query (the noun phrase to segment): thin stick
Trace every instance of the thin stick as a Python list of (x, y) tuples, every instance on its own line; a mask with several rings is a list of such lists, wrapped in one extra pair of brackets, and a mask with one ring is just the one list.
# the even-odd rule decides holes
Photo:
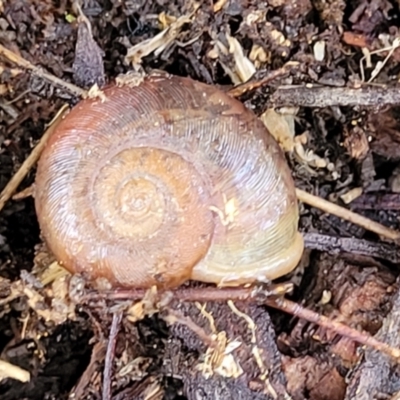
[[(217, 288), (213, 287), (193, 288), (179, 288), (173, 291), (173, 296), (168, 296), (170, 300), (185, 302), (206, 302), (210, 301), (219, 302), (223, 302), (237, 300), (251, 302), (257, 304), (264, 304), (318, 325), (357, 342), (364, 345), (369, 346), (393, 357), (399, 362), (400, 360), (400, 349), (392, 347), (374, 338), (366, 332), (359, 331), (344, 324), (330, 319), (283, 297), (283, 293), (294, 286), (291, 284), (283, 284), (279, 285), (275, 285), (270, 292), (267, 287), (231, 288)], [(120, 292), (98, 293), (95, 295), (87, 295), (81, 299), (85, 301), (103, 298), (111, 300), (141, 299), (144, 295), (144, 290), (130, 291), (125, 290)], [(191, 327), (189, 321), (177, 321)], [(160, 298), (168, 292), (158, 292)], [(171, 316), (177, 317), (172, 311)], [(279, 293), (279, 295), (273, 295), (274, 292)], [(204, 336), (200, 333), (200, 337)]]
[(400, 239), (400, 232), (389, 228), (370, 219), (353, 212), (343, 207), (337, 205), (319, 197), (308, 193), (300, 189), (296, 189), (296, 193), (299, 200), (307, 204), (322, 210), (323, 211), (332, 214), (362, 227), (379, 235), (388, 239), (395, 240)]
[(300, 86), (278, 87), (270, 99), (271, 104), (276, 107), (282, 106), (307, 107), (312, 107), (321, 108), (333, 106), (375, 106), (396, 105), (400, 104), (400, 92), (398, 87), (387, 87), (383, 86), (368, 86), (357, 89), (350, 88), (314, 87)]
[(206, 331), (195, 323), (191, 318), (185, 316), (177, 310), (168, 309), (168, 314), (163, 317), (166, 322), (170, 324), (177, 323), (183, 325), (187, 327), (197, 335), (203, 342), (205, 344), (209, 347), (215, 348), (217, 346), (217, 342), (211, 337), (213, 336), (208, 335)]
[(376, 242), (369, 241), (364, 239), (360, 239), (352, 237), (340, 237), (325, 235), (313, 232), (311, 233), (303, 233), (303, 237), (306, 248), (333, 253), (342, 252), (377, 258), (396, 264), (400, 263), (400, 248), (392, 243), (385, 243), (380, 241)]
[(61, 79), (34, 65), (19, 55), (13, 52), (0, 44), (0, 54), (7, 58), (12, 63), (16, 64), (20, 67), (31, 71), (35, 75), (41, 78), (46, 80), (51, 83), (63, 88), (67, 91), (76, 96), (87, 97), (88, 92), (75, 85), (65, 81)]
[(283, 67), (269, 73), (269, 74), (260, 80), (256, 81), (257, 80), (252, 80), (243, 84), (237, 86), (228, 91), (228, 94), (234, 97), (239, 97), (245, 93), (256, 89), (271, 82), (279, 77), (283, 77), (289, 73), (288, 67)]
[(116, 312), (113, 314), (113, 318), (108, 342), (106, 355), (105, 360), (103, 379), (102, 398), (104, 400), (111, 400), (111, 385), (112, 367), (114, 359), (116, 345), (119, 329), (123, 314), (122, 312)]
[(34, 191), (34, 184), (32, 184), (32, 185), (26, 188), (12, 196), (12, 200), (20, 200), (24, 199), (33, 195)]
[(400, 350), (378, 340), (366, 333), (359, 331), (339, 322), (332, 320), (309, 309), (303, 307), (296, 303), (281, 297), (275, 298), (268, 298), (265, 303), (269, 306), (293, 315), (330, 330), (338, 334), (351, 339), (361, 344), (371, 347), (392, 357), (399, 361), (400, 357)]
[[(212, 301), (217, 302), (221, 301), (223, 302), (229, 299), (236, 301), (247, 301), (251, 299), (258, 302), (269, 296), (281, 296), (293, 291), (293, 283), (282, 283), (275, 284), (246, 287), (231, 287), (221, 288), (209, 286), (201, 288), (190, 288), (180, 287), (172, 291), (158, 291), (159, 299), (166, 298), (181, 301), (192, 301), (207, 302)], [(118, 301), (119, 300), (140, 300), (144, 298), (147, 292), (146, 289), (121, 289), (105, 292), (94, 292), (86, 294), (79, 298), (79, 303), (86, 303), (91, 301), (108, 300)]]
[(68, 105), (64, 105), (59, 111), (54, 119), (50, 123), (48, 128), (43, 135), (39, 142), (28, 157), (23, 163), (19, 169), (10, 180), (0, 194), (0, 212), (6, 203), (11, 197), (14, 193), (19, 185), (26, 176), (32, 167), (36, 162), (40, 156), (46, 144), (48, 139), (54, 131), (65, 114), (68, 108)]
[(30, 379), (30, 373), (24, 369), (21, 368), (6, 361), (2, 360), (0, 360), (0, 381), (7, 378), (11, 378), (23, 382), (28, 382)]

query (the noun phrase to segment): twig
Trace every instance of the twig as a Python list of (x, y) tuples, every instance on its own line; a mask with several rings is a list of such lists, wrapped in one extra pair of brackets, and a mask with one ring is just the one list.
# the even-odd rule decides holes
[(122, 312), (118, 311), (113, 314), (113, 318), (107, 347), (103, 377), (102, 400), (111, 400), (111, 385), (112, 367), (115, 354), (115, 350), (119, 329), (123, 314)]
[[(166, 296), (167, 292), (158, 292), (157, 296), (163, 297), (167, 297), (176, 301), (193, 302), (195, 301), (202, 302), (212, 301), (217, 302), (225, 302), (229, 300), (233, 301), (238, 300), (252, 302), (259, 304), (264, 304), (301, 318), (325, 328), (329, 329), (340, 335), (350, 338), (358, 343), (370, 346), (393, 357), (398, 361), (400, 360), (400, 350), (392, 347), (374, 338), (367, 333), (359, 331), (339, 322), (330, 319), (311, 310), (307, 309), (296, 303), (288, 300), (283, 297), (284, 292), (292, 288), (293, 284), (281, 284), (274, 287), (272, 291), (268, 291), (268, 287), (232, 288), (215, 288), (211, 287), (195, 288), (179, 288), (173, 291), (173, 296)], [(107, 295), (99, 293), (97, 295), (88, 295), (81, 300), (97, 300), (100, 298), (107, 298), (108, 300), (139, 299), (143, 297), (143, 291), (123, 291), (119, 292), (111, 292)], [(183, 321), (178, 321), (190, 327), (190, 322)], [(277, 295), (272, 293), (276, 291)], [(200, 337), (204, 336), (200, 333)]]
[(400, 232), (389, 228), (370, 219), (353, 212), (347, 209), (330, 202), (317, 196), (312, 195), (300, 189), (296, 189), (296, 193), (299, 200), (307, 204), (317, 208), (323, 211), (334, 215), (360, 226), (381, 236), (395, 241), (400, 238)]
[(43, 79), (64, 89), (72, 94), (76, 96), (85, 97), (88, 95), (87, 91), (75, 85), (65, 81), (61, 79), (34, 65), (19, 55), (15, 53), (0, 45), (0, 55), (4, 56), (11, 62), (18, 65), (20, 67), (31, 71), (35, 75)]
[(365, 53), (364, 57), (361, 58), (360, 63), (360, 68), (362, 81), (364, 82), (365, 80), (363, 61), (367, 59), (367, 65), (371, 59), (371, 55), (380, 53), (388, 51), (387, 55), (383, 61), (377, 63), (376, 67), (374, 69), (371, 73), (370, 80), (369, 78), (368, 83), (372, 82), (372, 81), (381, 71), (388, 61), (392, 56), (395, 50), (399, 47), (400, 43), (399, 38), (395, 38), (392, 45), (387, 47), (375, 50), (376, 51), (369, 52), (368, 49), (364, 48)]
[(0, 101), (0, 108), (6, 112), (11, 118), (14, 121), (18, 119), (19, 113), (17, 109), (11, 104), (7, 102)]
[(28, 187), (24, 189), (12, 196), (12, 200), (21, 200), (32, 196), (34, 192), (34, 186), (33, 184)]
[[(217, 301), (225, 301), (229, 299), (236, 301), (245, 301), (251, 299), (263, 299), (269, 296), (278, 296), (290, 293), (293, 289), (293, 283), (283, 283), (274, 285), (245, 287), (232, 287), (220, 288), (209, 286), (201, 288), (190, 288), (180, 287), (172, 291), (159, 291), (157, 295), (159, 299), (168, 299), (182, 301), (197, 301), (202, 302)], [(121, 289), (107, 292), (97, 292), (89, 293), (79, 298), (79, 303), (86, 303), (91, 301), (108, 300), (120, 301), (121, 300), (142, 300), (148, 291), (144, 289)]]
[(344, 252), (378, 258), (397, 264), (400, 262), (400, 248), (391, 244), (379, 242), (377, 243), (362, 239), (342, 237), (337, 237), (315, 233), (305, 233), (303, 236), (306, 248), (311, 249), (333, 253)]
[(278, 298), (268, 298), (265, 303), (269, 306), (293, 315), (330, 330), (338, 334), (353, 340), (358, 343), (371, 347), (392, 357), (399, 361), (400, 357), (400, 349), (392, 347), (376, 339), (367, 333), (361, 332), (337, 321), (332, 320), (309, 309), (307, 309), (292, 301), (280, 297)]
[(289, 72), (287, 67), (283, 67), (271, 72), (266, 76), (260, 80), (253, 80), (244, 83), (235, 87), (228, 91), (228, 94), (234, 97), (239, 97), (245, 93), (256, 89), (271, 82), (279, 77), (286, 76)]
[(5, 103), (5, 105), (10, 105), (17, 102), (18, 101), (26, 95), (31, 92), (31, 89), (27, 89), (11, 100)]
[(309, 107), (320, 108), (334, 106), (375, 106), (396, 105), (400, 104), (400, 91), (398, 87), (386, 87), (382, 86), (364, 87), (358, 89), (348, 88), (317, 87), (295, 86), (282, 87), (277, 89), (270, 98), (272, 105), (276, 107), (282, 106)]
[(61, 121), (62, 118), (65, 114), (68, 108), (68, 105), (64, 105), (59, 111), (52, 121), (50, 122), (49, 126), (43, 135), (39, 142), (27, 158), (23, 163), (19, 169), (10, 180), (0, 194), (0, 212), (6, 203), (14, 193), (16, 189), (39, 158), (46, 144), (48, 139)]
[(209, 347), (215, 348), (217, 346), (217, 342), (201, 327), (196, 324), (193, 320), (176, 310), (168, 309), (168, 314), (163, 317), (166, 322), (170, 324), (177, 323), (185, 326), (193, 332), (201, 339), (203, 343)]
[(28, 382), (30, 379), (30, 373), (24, 369), (21, 368), (6, 361), (2, 360), (0, 360), (0, 381), (7, 378), (11, 378), (23, 382)]

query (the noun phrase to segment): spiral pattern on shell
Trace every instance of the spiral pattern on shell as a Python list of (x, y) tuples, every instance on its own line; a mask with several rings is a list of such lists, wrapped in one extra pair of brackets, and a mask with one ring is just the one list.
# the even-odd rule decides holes
[(280, 148), (261, 122), (239, 102), (213, 87), (186, 78), (152, 74), (136, 86), (112, 84), (104, 89), (105, 99), (84, 99), (65, 117), (51, 137), (39, 162), (36, 181), (35, 205), (43, 236), (60, 263), (73, 272), (82, 273), (90, 279), (105, 278), (113, 285), (126, 287), (175, 286), (189, 279), (232, 285), (274, 279), (293, 270), (299, 261), (304, 244), (298, 230), (298, 208), (291, 174)]

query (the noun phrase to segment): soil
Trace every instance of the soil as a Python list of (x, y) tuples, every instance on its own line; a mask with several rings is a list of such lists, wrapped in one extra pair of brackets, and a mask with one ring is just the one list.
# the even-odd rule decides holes
[[(269, 82), (239, 94), (238, 98), (262, 118), (271, 118), (270, 111), (279, 97), (279, 122), (286, 114), (284, 134), (295, 135), (284, 139), (290, 150), (286, 153), (297, 187), (350, 209), (394, 229), (400, 229), (400, 108), (396, 102), (386, 98), (398, 88), (400, 51), (399, 40), (400, 2), (393, 0), (296, 0), (290, 1), (200, 0), (195, 3), (182, 0), (0, 0), (0, 44), (56, 77), (85, 89), (106, 84), (133, 70), (143, 74), (155, 69), (201, 81), (228, 91), (244, 82), (242, 65), (252, 65), (251, 81), (259, 82), (275, 70), (286, 69)], [(382, 353), (286, 313), (249, 302), (235, 302), (236, 309), (227, 304), (208, 302), (204, 309), (195, 303), (173, 301), (162, 313), (149, 312), (142, 318), (131, 303), (103, 298), (86, 302), (72, 301), (85, 283), (60, 271), (42, 240), (31, 195), (9, 200), (0, 212), (0, 359), (20, 367), (32, 374), (29, 383), (0, 376), (0, 398), (4, 400), (23, 399), (246, 399), (394, 399), (400, 392), (397, 363)], [(400, 251), (397, 243), (386, 241), (371, 232), (315, 208), (300, 204), (300, 227), (307, 245), (300, 267), (279, 282), (291, 281), (296, 287), (288, 298), (334, 320), (368, 333), (394, 347), (398, 347), (398, 271)], [(81, 99), (69, 90), (0, 56), (0, 191), (4, 188), (41, 138), (44, 131), (63, 104), (74, 105)], [(146, 51), (145, 42), (172, 25), (176, 27), (171, 40), (158, 45), (159, 51)], [(347, 93), (358, 88), (368, 89), (368, 102), (348, 102)], [(34, 183), (36, 171), (33, 167), (18, 188), (21, 193)], [(319, 87), (320, 98), (333, 104), (319, 107), (318, 97), (310, 99), (310, 87)], [(283, 88), (289, 85), (297, 94), (285, 103)], [(183, 287), (207, 288), (192, 281)], [(209, 338), (218, 342), (218, 350), (210, 346)], [(142, 43), (141, 53), (131, 50)]]

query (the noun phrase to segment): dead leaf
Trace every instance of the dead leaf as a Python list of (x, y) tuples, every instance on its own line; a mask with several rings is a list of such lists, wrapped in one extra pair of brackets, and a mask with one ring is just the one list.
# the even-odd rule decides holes
[(351, 130), (345, 129), (343, 133), (345, 138), (344, 141), (344, 145), (347, 151), (351, 157), (357, 160), (361, 160), (365, 158), (369, 151), (369, 144), (367, 136), (364, 130), (358, 126), (354, 126)]
[(292, 152), (294, 149), (294, 140), (295, 132), (294, 117), (299, 109), (293, 108), (286, 108), (284, 113), (278, 112), (273, 109), (267, 109), (260, 117), (261, 120), (278, 143), (285, 152)]
[(197, 4), (195, 10), (190, 14), (182, 16), (176, 19), (176, 21), (171, 22), (169, 26), (168, 26), (158, 34), (152, 38), (150, 38), (128, 49), (125, 60), (138, 70), (143, 58), (153, 53), (157, 56), (161, 54), (167, 47), (175, 41), (184, 25), (191, 22), (193, 16), (199, 7)]

